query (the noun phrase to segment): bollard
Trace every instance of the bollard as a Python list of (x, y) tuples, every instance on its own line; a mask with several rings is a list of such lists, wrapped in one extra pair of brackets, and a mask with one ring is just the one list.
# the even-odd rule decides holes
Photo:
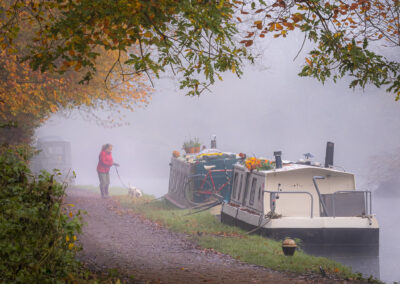
[(297, 246), (294, 240), (287, 238), (289, 239), (285, 239), (282, 243), (282, 249), (285, 256), (293, 256), (295, 252)]

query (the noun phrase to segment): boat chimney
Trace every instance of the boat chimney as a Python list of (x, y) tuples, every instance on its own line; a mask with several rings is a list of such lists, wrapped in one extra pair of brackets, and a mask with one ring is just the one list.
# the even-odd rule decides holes
[(325, 168), (329, 168), (329, 167), (333, 166), (334, 150), (334, 143), (328, 141), (327, 144), (326, 149), (325, 164)]
[(276, 151), (274, 152), (275, 160), (276, 169), (282, 168), (282, 161), (281, 157), (282, 151)]
[(211, 147), (209, 148), (213, 149), (216, 149), (217, 148), (216, 143), (216, 135), (212, 135), (211, 143)]

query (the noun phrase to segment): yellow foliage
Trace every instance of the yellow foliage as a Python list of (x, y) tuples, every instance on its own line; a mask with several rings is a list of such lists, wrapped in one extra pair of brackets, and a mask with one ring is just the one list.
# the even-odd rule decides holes
[[(30, 120), (35, 119), (43, 123), (52, 114), (60, 110), (70, 110), (80, 106), (89, 109), (97, 109), (100, 105), (109, 109), (114, 109), (120, 106), (132, 110), (135, 106), (146, 105), (149, 101), (151, 90), (147, 83), (148, 79), (141, 74), (130, 74), (129, 68), (123, 64), (115, 64), (118, 59), (122, 62), (127, 59), (127, 55), (122, 55), (115, 51), (98, 51), (101, 55), (98, 59), (98, 72), (89, 84), (78, 84), (86, 72), (79, 61), (75, 63), (75, 70), (81, 70), (78, 72), (70, 71), (63, 74), (57, 74), (33, 72), (27, 63), (20, 63), (16, 55), (0, 49), (0, 121), (17, 121), (24, 123), (20, 118), (24, 117)], [(69, 66), (70, 62), (62, 63)]]

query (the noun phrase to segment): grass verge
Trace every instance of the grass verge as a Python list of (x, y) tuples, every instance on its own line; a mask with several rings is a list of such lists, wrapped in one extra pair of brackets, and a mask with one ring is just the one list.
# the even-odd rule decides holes
[(217, 218), (208, 211), (190, 215), (185, 215), (191, 211), (178, 209), (165, 200), (150, 201), (154, 198), (146, 195), (140, 199), (130, 198), (126, 196), (118, 197), (120, 203), (123, 207), (128, 208), (150, 220), (175, 231), (187, 234), (201, 247), (205, 249), (212, 249), (231, 256), (245, 262), (262, 266), (275, 270), (280, 271), (302, 274), (311, 273), (320, 273), (320, 266), (324, 269), (326, 273), (336, 275), (341, 278), (354, 279), (360, 279), (360, 274), (353, 274), (350, 268), (330, 259), (312, 256), (298, 250), (293, 257), (287, 257), (283, 255), (280, 242), (256, 235), (249, 235), (244, 231), (239, 228), (223, 224), (217, 220)]

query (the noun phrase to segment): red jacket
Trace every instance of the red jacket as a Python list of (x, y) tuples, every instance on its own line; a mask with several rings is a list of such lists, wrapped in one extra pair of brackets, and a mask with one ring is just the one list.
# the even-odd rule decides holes
[(99, 156), (99, 160), (97, 168), (97, 171), (103, 173), (108, 173), (110, 169), (110, 168), (113, 164), (112, 154), (111, 152), (101, 151), (100, 155)]

